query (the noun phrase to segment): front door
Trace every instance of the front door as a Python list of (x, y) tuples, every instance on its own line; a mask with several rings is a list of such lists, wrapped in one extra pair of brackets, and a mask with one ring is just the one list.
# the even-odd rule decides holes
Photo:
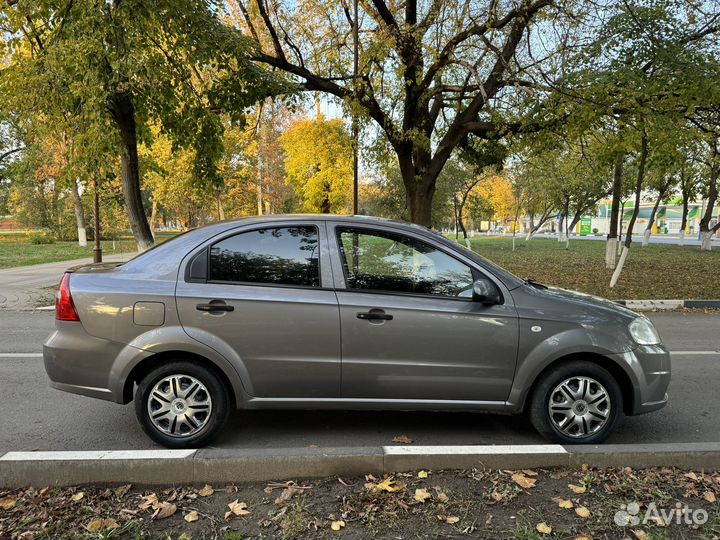
[(321, 251), (321, 234), (326, 226), (300, 223), (287, 226), (262, 227), (233, 234), (213, 243), (196, 256), (207, 260), (200, 260), (195, 273), (187, 272), (185, 279), (180, 275), (176, 292), (179, 315), (185, 331), (192, 337), (221, 352), (229, 347), (236, 354), (244, 375), (245, 390), (253, 397), (276, 398), (305, 398), (338, 397), (340, 382), (340, 332), (337, 299), (332, 288), (323, 288), (322, 279), (330, 280), (330, 274), (321, 277), (321, 266), (329, 266), (327, 255)]
[(508, 294), (503, 305), (486, 306), (472, 299), (473, 280), (481, 275), (478, 271), (437, 245), (420, 238), (388, 230), (338, 224), (334, 227), (339, 263), (345, 287), (338, 289), (342, 342), (342, 397), (375, 399), (505, 401), (508, 395), (514, 375), (518, 343), (518, 318)]

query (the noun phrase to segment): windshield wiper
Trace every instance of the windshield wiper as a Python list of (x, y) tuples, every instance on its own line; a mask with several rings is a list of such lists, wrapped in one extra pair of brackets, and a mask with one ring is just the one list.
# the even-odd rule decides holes
[(548, 286), (545, 285), (536, 281), (535, 280), (530, 278), (527, 278), (523, 281), (527, 284), (535, 287), (541, 289), (548, 289)]

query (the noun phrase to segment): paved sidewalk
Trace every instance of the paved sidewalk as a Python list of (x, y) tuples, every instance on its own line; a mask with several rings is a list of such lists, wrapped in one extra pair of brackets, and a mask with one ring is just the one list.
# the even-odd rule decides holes
[[(76, 265), (93, 263), (91, 258), (80, 259), (49, 263), (4, 269), (0, 270), (0, 310), (11, 310), (15, 311), (35, 309), (33, 298), (37, 296), (43, 288), (54, 286), (58, 284), (65, 269)], [(103, 256), (103, 262), (109, 262), (126, 261), (135, 256), (135, 252)]]

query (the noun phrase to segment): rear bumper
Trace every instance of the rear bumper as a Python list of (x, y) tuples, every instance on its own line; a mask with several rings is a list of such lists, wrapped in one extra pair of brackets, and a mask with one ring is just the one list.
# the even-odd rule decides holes
[(113, 363), (124, 346), (120, 344), (91, 336), (85, 331), (80, 322), (56, 321), (56, 330), (48, 337), (43, 345), (43, 356), (45, 369), (50, 381), (50, 386), (63, 391), (121, 403), (122, 395), (115, 395), (110, 384), (110, 374)]
[(632, 405), (628, 409), (627, 413), (631, 415), (637, 415), (655, 411), (664, 407), (668, 401), (667, 391), (671, 376), (671, 361), (670, 354), (664, 346), (660, 345), (640, 346), (630, 352), (621, 355), (626, 363), (630, 365), (634, 376), (634, 393)]

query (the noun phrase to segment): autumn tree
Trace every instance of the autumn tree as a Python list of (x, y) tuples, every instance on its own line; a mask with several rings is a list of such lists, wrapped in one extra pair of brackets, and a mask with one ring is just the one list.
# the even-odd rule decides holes
[(196, 177), (217, 181), (216, 164), (221, 152), (220, 138), (222, 127), (215, 113), (219, 110), (234, 111), (235, 116), (260, 97), (278, 91), (270, 74), (247, 60), (248, 45), (219, 21), (209, 2), (184, 0), (114, 0), (106, 2), (46, 0), (8, 0), (0, 9), (4, 51), (10, 62), (0, 70), (0, 92), (7, 96), (17, 114), (36, 121), (42, 113), (51, 121), (59, 116), (81, 114), (86, 122), (110, 126), (105, 135), (115, 140), (121, 159), (121, 174), (125, 203), (138, 250), (149, 248), (153, 241), (141, 195), (141, 182), (138, 146), (146, 134), (149, 123), (156, 123), (173, 136), (175, 144), (194, 147)]
[(285, 168), (288, 181), (295, 189), (305, 211), (325, 213), (343, 213), (349, 211), (352, 185), (351, 137), (340, 119), (328, 120), (321, 116), (315, 119), (299, 119), (281, 136), (280, 140), (285, 153)]
[[(524, 0), (469, 2), (438, 0), (426, 3), (410, 0), (400, 4), (381, 0), (361, 1), (362, 17), (359, 22), (360, 50), (359, 75), (354, 78), (352, 67), (352, 30), (355, 22), (347, 3), (335, 0), (326, 2), (301, 0), (291, 5), (271, 0), (236, 0), (244, 17), (243, 32), (256, 42), (255, 60), (284, 72), (302, 90), (324, 93), (343, 101), (351, 111), (356, 111), (382, 131), (393, 149), (406, 193), (410, 220), (429, 227), (432, 223), (432, 205), (440, 173), (455, 149), (468, 143), (471, 138), (499, 139), (509, 132), (536, 129), (554, 115), (527, 107), (528, 115), (519, 118), (519, 103), (527, 100), (525, 73), (538, 69), (539, 59), (554, 54), (530, 36), (532, 29), (540, 29), (539, 16), (552, 14), (558, 22), (554, 42), (560, 47), (573, 24), (561, 24), (565, 11), (552, 8), (554, 0)], [(530, 98), (531, 105), (540, 102), (539, 98)]]

